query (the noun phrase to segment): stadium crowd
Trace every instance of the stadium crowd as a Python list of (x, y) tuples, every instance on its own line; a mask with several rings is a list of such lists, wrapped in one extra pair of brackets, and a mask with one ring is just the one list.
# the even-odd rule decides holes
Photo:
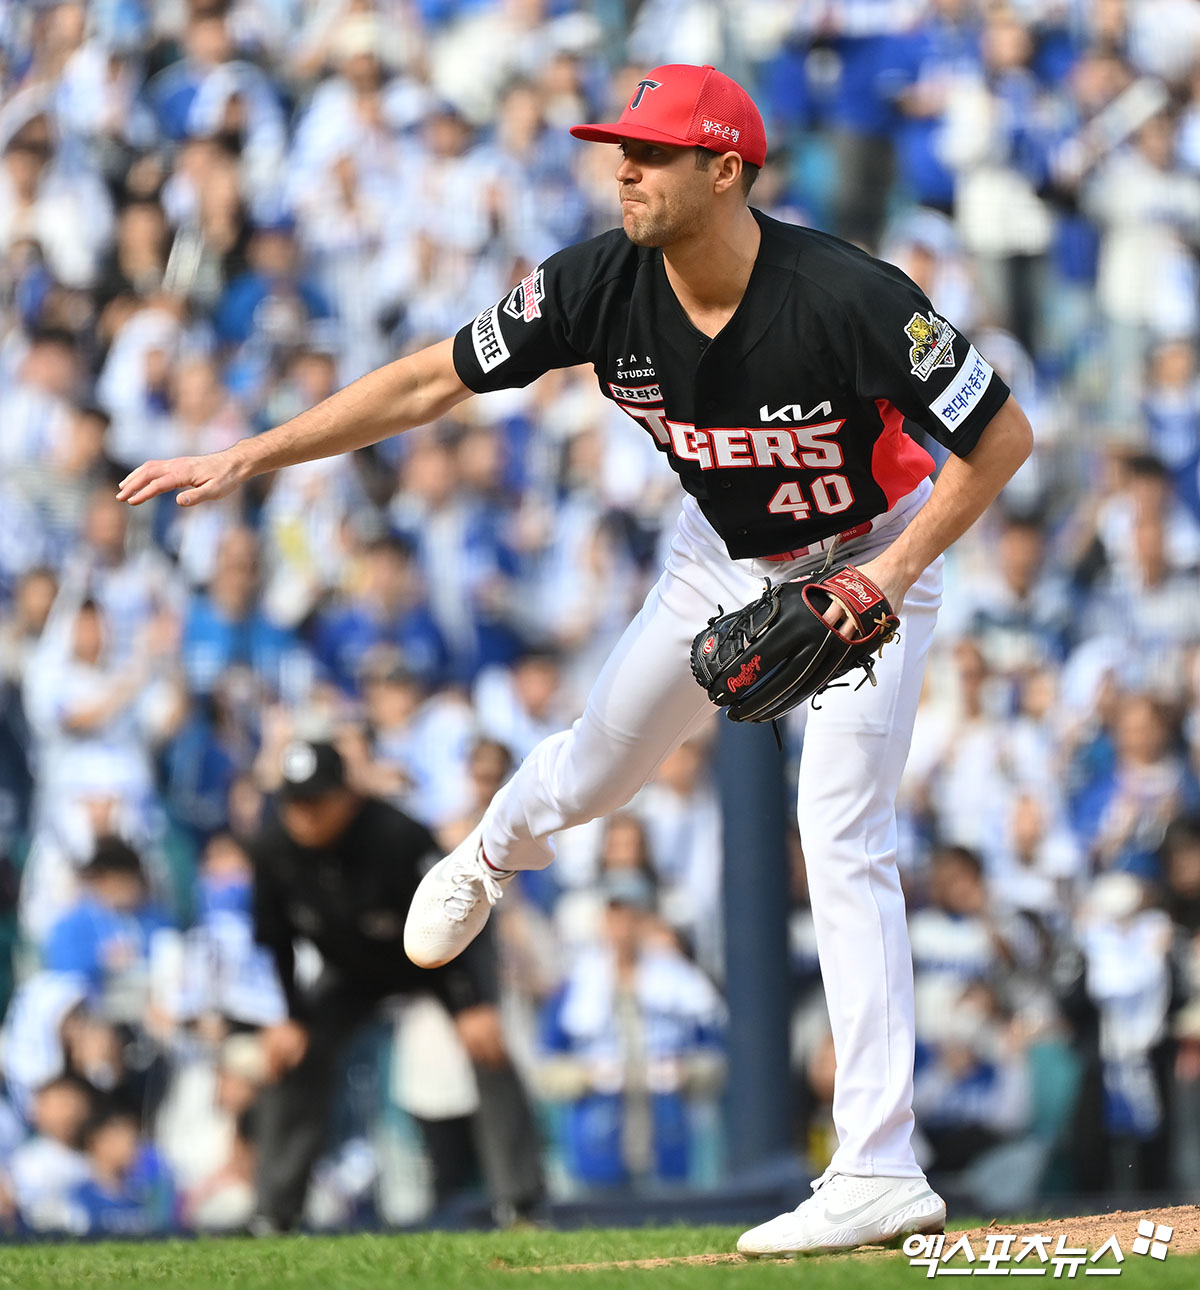
[[(994, 511), (949, 553), (944, 613), (902, 793), (902, 850), (918, 986), (916, 1103), (924, 1160), (960, 1194), (1015, 1210), (1045, 1192), (1200, 1188), (1200, 1), (1196, 0), (593, 0), (0, 0), (0, 1007), (0, 1232), (130, 1233), (243, 1227), (254, 1218), (254, 1107), (269, 1070), (262, 1037), (286, 1017), (272, 963), (253, 938), (251, 855), (290, 740), (334, 739), (356, 786), (407, 810), (449, 847), (466, 834), (515, 761), (577, 713), (591, 677), (652, 581), (679, 497), (662, 457), (578, 369), (468, 403), (451, 419), (351, 456), (312, 462), (191, 512), (162, 501), (132, 512), (114, 500), (116, 480), (144, 458), (209, 452), (283, 420), (385, 360), (451, 333), (558, 247), (616, 224), (611, 155), (565, 130), (619, 107), (645, 66), (714, 61), (754, 89), (773, 144), (754, 204), (856, 240), (904, 268), (1006, 377), (1034, 422), (1038, 447)], [(524, 876), (496, 920), (507, 1044), (540, 1102), (551, 1193), (716, 1182), (722, 1174), (721, 832), (709, 733), (675, 752), (627, 811), (565, 835), (552, 870)], [(417, 997), (386, 1013), (353, 1052), (330, 1148), (313, 1179), (307, 1218), (316, 1226), (424, 1219), (433, 1193), (413, 1118), (463, 1120), (479, 1105), (452, 1031)], [(830, 1155), (831, 1058), (797, 841), (793, 846), (796, 1139), (818, 1173)]]

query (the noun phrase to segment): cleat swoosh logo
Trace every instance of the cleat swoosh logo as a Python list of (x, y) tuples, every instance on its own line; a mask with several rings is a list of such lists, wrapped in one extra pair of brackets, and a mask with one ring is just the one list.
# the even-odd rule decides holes
[[(826, 1208), (825, 1215), (826, 1219), (833, 1223), (842, 1223), (857, 1217), (877, 1203), (879, 1198), (873, 1198), (856, 1207), (842, 1213), (836, 1213)], [(933, 1196), (932, 1191), (928, 1191), (913, 1198), (906, 1204), (905, 1208)]]

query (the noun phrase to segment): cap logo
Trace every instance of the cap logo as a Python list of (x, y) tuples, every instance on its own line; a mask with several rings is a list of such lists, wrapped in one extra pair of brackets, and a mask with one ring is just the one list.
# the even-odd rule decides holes
[(289, 744), (284, 750), (282, 758), (282, 772), (284, 779), (293, 784), (300, 784), (305, 782), (313, 775), (317, 768), (317, 758), (315, 750), (308, 744), (297, 741)]
[(661, 82), (648, 79), (644, 79), (638, 83), (637, 90), (630, 104), (630, 111), (638, 108), (645, 93), (649, 90), (655, 90), (661, 87)]

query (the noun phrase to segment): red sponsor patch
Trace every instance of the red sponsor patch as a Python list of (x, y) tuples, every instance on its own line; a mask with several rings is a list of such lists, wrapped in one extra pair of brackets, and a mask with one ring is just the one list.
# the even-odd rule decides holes
[(761, 656), (756, 654), (744, 664), (737, 675), (731, 678), (728, 683), (728, 690), (732, 693), (752, 683), (759, 675), (761, 668)]

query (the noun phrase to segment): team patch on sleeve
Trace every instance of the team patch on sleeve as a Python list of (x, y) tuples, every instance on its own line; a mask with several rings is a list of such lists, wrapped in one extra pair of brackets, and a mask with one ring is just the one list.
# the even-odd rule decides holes
[(903, 329), (911, 343), (909, 358), (912, 373), (924, 382), (939, 367), (954, 367), (953, 343), (957, 335), (945, 320), (931, 312), (925, 315), (915, 312)]
[(505, 314), (517, 321), (529, 322), (541, 317), (540, 303), (545, 299), (544, 278), (543, 268), (538, 268), (523, 279), (510, 293), (504, 305)]
[(498, 318), (500, 306), (497, 305), (480, 313), (474, 320), (471, 327), (471, 336), (476, 357), (484, 374), (489, 372), (510, 358), (510, 351), (500, 331)]
[(936, 414), (949, 431), (953, 432), (963, 424), (972, 410), (982, 398), (989, 385), (993, 375), (993, 368), (971, 345), (957, 376), (940, 396), (929, 405), (932, 412)]

